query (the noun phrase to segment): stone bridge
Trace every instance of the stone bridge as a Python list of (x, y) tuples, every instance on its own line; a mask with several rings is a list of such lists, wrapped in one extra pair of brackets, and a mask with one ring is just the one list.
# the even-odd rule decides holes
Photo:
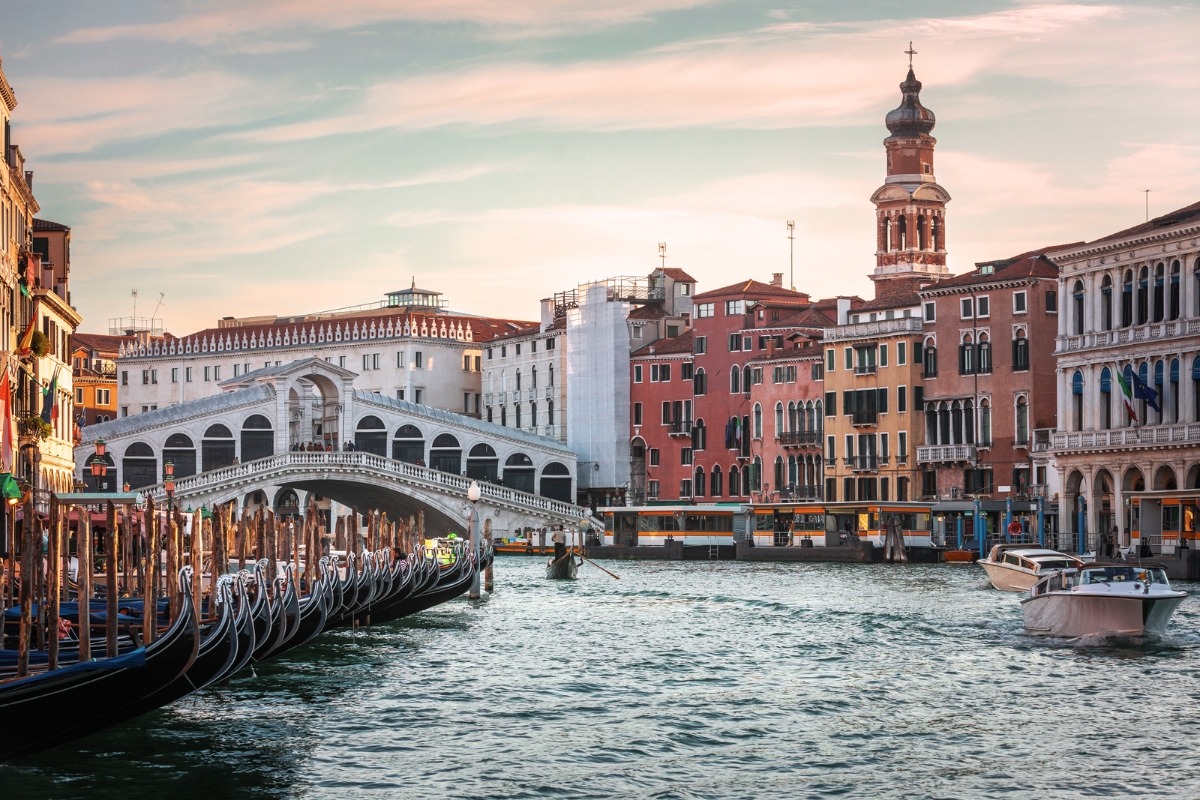
[[(352, 388), (355, 372), (312, 358), (247, 373), (220, 385), (222, 393), (86, 427), (74, 457), (89, 491), (117, 491), (125, 484), (165, 503), (164, 479), (169, 464), (174, 476), (176, 506), (196, 508), (235, 501), (239, 511), (269, 508), (280, 514), (299, 513), (314, 501), (320, 511), (332, 515), (377, 508), (398, 519), (425, 513), (428, 531), (463, 530), (468, 510), (467, 489), (473, 480), (481, 485), (480, 513), (500, 536), (518, 528), (577, 523), (588, 511), (575, 505), (576, 455), (560, 442), (466, 416)], [(107, 474), (102, 480), (91, 477), (90, 466), (102, 440)]]

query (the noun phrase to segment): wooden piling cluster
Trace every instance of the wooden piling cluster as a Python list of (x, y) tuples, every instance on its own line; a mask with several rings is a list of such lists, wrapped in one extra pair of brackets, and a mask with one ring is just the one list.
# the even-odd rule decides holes
[[(86, 659), (117, 656), (122, 640), (148, 646), (159, 634), (159, 599), (166, 598), (166, 625), (179, 617), (182, 595), (174, 579), (184, 567), (191, 566), (191, 600), (197, 620), (213, 614), (209, 598), (222, 575), (250, 570), (259, 559), (266, 559), (268, 576), (286, 575), (283, 565), (295, 565), (301, 597), (318, 583), (321, 556), (338, 555), (343, 566), (347, 554), (387, 553), (391, 557), (424, 557), (424, 518), (391, 521), (384, 512), (368, 511), (360, 534), (357, 513), (336, 519), (333, 532), (328, 532), (315, 508), (297, 518), (284, 518), (263, 510), (235, 515), (233, 503), (218, 506), (211, 514), (158, 507), (150, 500), (143, 509), (106, 502), (99, 508), (105, 525), (93, 524), (93, 510), (53, 499), (46, 517), (33, 513), (32, 503), (26, 510), (9, 553), (3, 557), (0, 581), (0, 613), (3, 619), (3, 649), (16, 650), (16, 668), (0, 675), (0, 680), (58, 668), (67, 646)], [(140, 598), (143, 614), (118, 613), (121, 602)], [(61, 609), (72, 600), (79, 602), (76, 620), (67, 620)], [(45, 658), (32, 664), (31, 651), (45, 651)], [(10, 514), (9, 531), (16, 526)]]

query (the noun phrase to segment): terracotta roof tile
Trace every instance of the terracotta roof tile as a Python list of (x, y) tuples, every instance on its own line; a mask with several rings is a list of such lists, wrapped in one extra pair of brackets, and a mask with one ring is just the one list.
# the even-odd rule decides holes
[(694, 346), (694, 337), (692, 331), (688, 331), (678, 336), (668, 339), (660, 339), (636, 350), (631, 356), (635, 358), (666, 355), (692, 354)]

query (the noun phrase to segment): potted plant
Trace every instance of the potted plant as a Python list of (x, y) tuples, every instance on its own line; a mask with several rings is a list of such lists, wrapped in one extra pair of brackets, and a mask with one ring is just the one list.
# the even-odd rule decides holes
[(31, 336), (30, 345), (30, 350), (33, 355), (40, 358), (44, 356), (49, 352), (50, 346), (50, 339), (41, 331), (35, 330)]
[(32, 414), (20, 418), (18, 421), (18, 432), (20, 436), (31, 437), (39, 442), (46, 439), (53, 433), (53, 426), (49, 423), (42, 419), (40, 415)]

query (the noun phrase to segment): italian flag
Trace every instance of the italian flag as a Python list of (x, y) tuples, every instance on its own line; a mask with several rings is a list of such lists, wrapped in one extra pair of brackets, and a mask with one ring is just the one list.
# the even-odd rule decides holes
[(1135, 422), (1139, 421), (1133, 401), (1132, 387), (1126, 379), (1124, 372), (1118, 369), (1117, 372), (1117, 379), (1120, 385), (1125, 406), (1130, 418)]

